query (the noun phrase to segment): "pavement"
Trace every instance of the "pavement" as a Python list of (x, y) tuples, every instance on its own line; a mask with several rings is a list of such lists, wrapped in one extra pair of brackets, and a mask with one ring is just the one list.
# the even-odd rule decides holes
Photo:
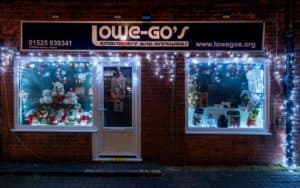
[(56, 188), (96, 188), (100, 187), (115, 188), (123, 187), (150, 188), (162, 187), (165, 188), (171, 187), (190, 188), (212, 188), (241, 188), (254, 188), (259, 187), (266, 188), (300, 188), (300, 172), (298, 169), (291, 171), (279, 166), (251, 166), (223, 167), (219, 166), (215, 167), (179, 166), (165, 166), (152, 163), (95, 163), (73, 164), (18, 163), (2, 163), (0, 165), (0, 188), (24, 188), (28, 187), (39, 188), (51, 187)]

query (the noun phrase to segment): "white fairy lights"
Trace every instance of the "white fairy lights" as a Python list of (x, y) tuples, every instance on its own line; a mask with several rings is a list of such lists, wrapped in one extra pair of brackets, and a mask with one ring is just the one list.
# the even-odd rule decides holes
[(151, 65), (153, 71), (153, 75), (157, 78), (161, 80), (168, 80), (169, 82), (173, 82), (175, 79), (176, 70), (175, 55), (174, 53), (151, 53), (153, 54), (147, 53), (145, 57), (146, 61)]
[(8, 67), (11, 64), (12, 60), (13, 56), (14, 58), (14, 52), (15, 54), (14, 50), (3, 47), (1, 47), (0, 50), (1, 59), (0, 70), (2, 72), (6, 72)]
[(299, 106), (295, 101), (297, 101), (298, 92), (296, 90), (296, 85), (299, 81), (299, 77), (296, 76), (295, 54), (293, 53), (287, 53), (286, 62), (286, 69), (284, 79), (285, 93), (285, 102), (284, 100), (285, 107), (285, 111), (286, 123), (285, 121), (286, 129), (286, 166), (292, 169), (296, 168), (296, 142), (295, 144), (296, 127), (295, 129), (296, 122), (299, 122), (300, 118), (298, 114)]
[[(0, 71), (3, 73), (7, 71), (8, 67), (12, 63), (14, 58), (26, 58), (28, 63), (32, 57), (37, 62), (42, 63), (46, 61), (54, 64), (59, 63), (72, 65), (72, 62), (79, 61), (81, 59), (89, 59), (93, 66), (99, 65), (104, 59), (109, 59), (112, 64), (114, 60), (123, 57), (140, 59), (142, 61), (135, 61), (140, 67), (143, 62), (146, 62), (151, 68), (153, 72), (153, 76), (162, 81), (173, 83), (176, 79), (176, 72), (177, 67), (180, 63), (184, 63), (184, 58), (207, 58), (207, 63), (216, 64), (219, 58), (229, 59), (228, 63), (234, 63), (242, 65), (235, 68), (245, 68), (246, 64), (256, 63), (254, 61), (255, 57), (265, 57), (266, 63), (271, 64), (273, 75), (280, 89), (283, 87), (283, 81), (287, 81), (295, 84), (299, 83), (299, 76), (295, 75), (295, 77), (283, 79), (286, 68), (286, 56), (273, 56), (271, 52), (268, 51), (263, 54), (259, 54), (235, 52), (227, 51), (229, 52), (216, 52), (212, 51), (208, 52), (142, 52), (138, 53), (114, 52), (97, 52), (91, 51), (85, 54), (83, 53), (78, 55), (61, 53), (54, 54), (48, 53), (22, 53), (22, 56), (14, 50), (1, 47), (1, 60)], [(295, 104), (289, 105), (291, 101), (295, 101), (298, 93), (294, 88), (290, 93), (289, 97), (284, 101), (280, 100), (275, 97), (274, 106), (278, 109), (274, 109), (276, 117), (278, 116), (278, 112), (285, 116), (288, 122), (293, 134), (287, 136), (286, 144), (285, 148), (288, 154), (286, 157), (286, 161), (291, 161), (288, 166), (293, 167), (295, 166), (295, 139), (294, 135), (295, 129), (295, 124), (300, 118), (298, 115), (299, 105)], [(21, 59), (19, 59), (19, 62), (24, 62), (18, 67), (22, 69), (26, 68), (26, 62)], [(295, 71), (295, 65), (291, 65), (292, 67), (291, 71)], [(183, 59), (183, 61), (176, 61), (179, 59)], [(28, 64), (29, 67), (34, 65)]]

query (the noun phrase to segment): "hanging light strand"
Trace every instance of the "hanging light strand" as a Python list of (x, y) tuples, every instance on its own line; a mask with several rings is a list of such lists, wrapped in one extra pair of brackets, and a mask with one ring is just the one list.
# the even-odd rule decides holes
[(296, 159), (295, 138), (295, 123), (298, 118), (297, 113), (298, 107), (295, 102), (296, 100), (297, 92), (295, 89), (295, 83), (299, 82), (296, 78), (295, 73), (295, 67), (294, 63), (295, 59), (294, 53), (287, 53), (286, 62), (286, 73), (284, 77), (285, 89), (285, 102), (286, 132), (286, 166), (292, 169), (296, 168)]

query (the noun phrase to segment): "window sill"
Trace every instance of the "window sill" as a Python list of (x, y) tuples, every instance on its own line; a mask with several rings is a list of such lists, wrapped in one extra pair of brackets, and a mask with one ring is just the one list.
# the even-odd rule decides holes
[(51, 127), (47, 128), (43, 127), (44, 128), (38, 127), (26, 127), (22, 128), (18, 128), (10, 129), (10, 131), (15, 132), (71, 132), (86, 133), (90, 133), (97, 132), (98, 130), (98, 129), (93, 127), (87, 128), (75, 127), (77, 128), (63, 127), (55, 128)]
[(237, 129), (219, 128), (215, 129), (211, 128), (199, 128), (197, 129), (193, 128), (189, 128), (191, 129), (186, 129), (186, 134), (213, 134), (230, 135), (259, 135), (268, 136), (272, 135), (272, 133), (265, 129)]

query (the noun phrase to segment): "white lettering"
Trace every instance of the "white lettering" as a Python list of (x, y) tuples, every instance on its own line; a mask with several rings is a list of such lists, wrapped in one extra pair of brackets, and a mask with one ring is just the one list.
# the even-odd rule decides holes
[(182, 30), (181, 29), (181, 33), (177, 36), (178, 39), (182, 39), (185, 35), (185, 33), (189, 30), (189, 26), (184, 26)]
[(159, 30), (159, 26), (153, 26), (149, 28), (149, 38), (154, 39), (160, 39), (159, 33), (160, 35)]
[(172, 37), (173, 33), (172, 28), (169, 27), (169, 26), (165, 26), (161, 28), (160, 32), (161, 38), (165, 39), (166, 40), (170, 39)]
[[(145, 40), (158, 40), (162, 39), (165, 40), (169, 40), (173, 37), (176, 32), (177, 34), (177, 27), (175, 26), (164, 25), (163, 27), (156, 25), (152, 26), (147, 29), (141, 30), (141, 26), (137, 25), (121, 25), (115, 24), (117, 25), (101, 25), (103, 26), (92, 25), (92, 43), (96, 46), (100, 46), (100, 43), (105, 41), (103, 40), (111, 40), (109, 41), (118, 40), (126, 40), (127, 42), (131, 40), (140, 40), (142, 35), (149, 38), (145, 38)], [(186, 34), (189, 29), (189, 26), (184, 26), (178, 36), (174, 36), (179, 40), (184, 38)], [(122, 43), (122, 45), (128, 45), (128, 43)], [(133, 42), (132, 45), (134, 44)], [(141, 45), (143, 44), (142, 42)]]
[(97, 33), (97, 26), (96, 25), (92, 25), (92, 41), (93, 45), (98, 46)]
[(117, 30), (116, 27), (117, 26), (112, 26), (112, 36), (114, 39), (118, 39), (122, 40), (127, 38), (128, 34), (128, 25), (125, 25), (124, 27), (124, 31), (122, 34), (122, 25), (120, 25), (119, 25)]
[(130, 38), (135, 39), (140, 39), (140, 35), (139, 35), (141, 31), (140, 32), (140, 27), (136, 26), (132, 26), (131, 28), (130, 26), (129, 33)]
[(111, 34), (111, 30), (109, 26), (105, 25), (104, 25), (102, 26), (101, 26), (99, 30), (99, 34), (102, 39), (106, 39), (110, 38)]

